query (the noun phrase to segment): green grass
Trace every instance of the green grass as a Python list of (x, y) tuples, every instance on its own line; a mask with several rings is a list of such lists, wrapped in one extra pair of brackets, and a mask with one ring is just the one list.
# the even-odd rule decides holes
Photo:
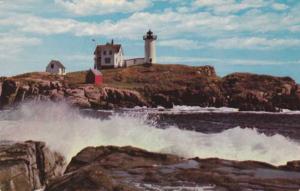
[(65, 78), (63, 76), (50, 74), (46, 72), (33, 72), (29, 73), (26, 73), (18, 75), (11, 77), (10, 78), (14, 80), (21, 81), (25, 81), (40, 80), (44, 80), (57, 81), (61, 81)]
[(168, 89), (180, 88), (185, 85), (200, 82), (209, 78), (205, 75), (198, 73), (204, 68), (200, 67), (195, 67), (180, 65), (162, 65), (156, 64), (150, 67), (136, 66), (127, 68), (117, 69), (103, 70), (104, 80), (105, 85), (115, 87), (122, 87), (132, 89), (138, 89), (147, 86), (159, 89), (169, 90)]
[[(101, 71), (103, 75), (104, 79), (103, 87), (110, 87), (130, 89), (139, 90), (147, 88), (168, 91), (176, 88), (179, 89), (184, 88), (191, 85), (195, 86), (200, 85), (214, 79), (220, 79), (216, 76), (208, 77), (207, 75), (199, 73), (202, 71), (203, 72), (205, 67), (195, 67), (183, 65), (174, 65), (156, 64), (150, 67), (140, 66), (134, 66), (126, 68), (111, 69), (103, 70)], [(64, 76), (53, 75), (43, 72), (38, 72), (28, 73), (12, 77), (13, 79), (20, 80), (42, 79), (47, 80), (59, 80), (74, 86), (85, 84), (85, 78), (88, 71), (79, 71), (77, 72), (71, 72)]]
[(64, 81), (68, 83), (73, 85), (78, 84), (78, 85), (81, 84), (85, 84), (85, 82), (87, 71), (77, 71), (79, 72), (66, 73), (68, 74), (64, 77)]

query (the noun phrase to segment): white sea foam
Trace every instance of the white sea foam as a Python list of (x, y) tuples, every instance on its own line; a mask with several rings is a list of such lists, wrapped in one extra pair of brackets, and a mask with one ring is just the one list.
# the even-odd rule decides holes
[[(169, 109), (161, 107), (155, 108), (139, 107), (124, 109), (122, 109), (126, 111), (137, 112), (143, 111), (149, 113), (173, 114), (200, 113), (239, 113), (260, 114), (271, 114), (275, 115), (279, 114), (294, 115), (299, 115), (300, 111), (297, 110), (295, 111), (287, 109), (283, 109), (279, 112), (256, 111), (241, 111), (240, 112), (238, 108), (222, 107), (208, 107), (192, 106), (178, 105), (174, 105), (173, 108)], [(105, 109), (101, 111), (105, 112)]]
[(148, 190), (163, 191), (167, 190), (182, 191), (211, 191), (215, 190), (215, 186), (161, 186), (150, 184), (143, 184), (137, 183), (139, 184), (135, 184), (136, 187), (141, 189)]
[(218, 108), (214, 107), (208, 107), (192, 106), (174, 106), (172, 110), (179, 112), (194, 112), (199, 113), (203, 112), (204, 113), (208, 112), (225, 113), (229, 113), (238, 112), (239, 110), (240, 109), (226, 107), (222, 107)]
[(226, 107), (222, 107), (218, 108), (214, 107), (206, 107), (194, 106), (176, 105), (172, 107), (174, 108), (169, 109), (162, 107), (161, 106), (156, 108), (139, 107), (124, 109), (122, 110), (125, 110), (133, 112), (138, 111), (136, 112), (144, 111), (150, 113), (162, 113), (173, 114), (192, 113), (230, 113), (239, 112), (239, 109)]
[(250, 129), (242, 129), (238, 127), (216, 134), (207, 134), (179, 129), (175, 127), (170, 127), (167, 129), (158, 129), (146, 121), (146, 116), (114, 115), (110, 119), (102, 120), (93, 118), (85, 117), (79, 114), (79, 111), (64, 104), (54, 104), (50, 103), (38, 104), (29, 103), (24, 105), (15, 111), (0, 113), (0, 140), (6, 140), (21, 141), (30, 140), (45, 141), (51, 148), (59, 151), (65, 155), (68, 160), (82, 149), (88, 146), (110, 145), (121, 146), (125, 146), (129, 145), (149, 150), (149, 151), (170, 153), (186, 157), (195, 157), (197, 156), (201, 158), (216, 157), (235, 160), (255, 160), (267, 162), (277, 165), (284, 164), (288, 161), (300, 159), (300, 144), (284, 137), (280, 135), (276, 135), (269, 137), (254, 130)]

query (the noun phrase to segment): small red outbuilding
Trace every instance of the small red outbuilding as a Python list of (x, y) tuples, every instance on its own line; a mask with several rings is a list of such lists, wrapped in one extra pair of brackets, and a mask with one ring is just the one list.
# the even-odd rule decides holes
[(98, 70), (94, 69), (90, 69), (87, 74), (86, 77), (86, 83), (90, 84), (101, 85), (103, 82), (103, 77), (102, 73)]

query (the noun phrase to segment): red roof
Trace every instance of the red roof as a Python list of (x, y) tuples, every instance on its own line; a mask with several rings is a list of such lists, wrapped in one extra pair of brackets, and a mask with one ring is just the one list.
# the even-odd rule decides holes
[(121, 44), (109, 44), (109, 43), (105, 45), (98, 45), (95, 50), (94, 54), (98, 54), (96, 53), (101, 52), (102, 49), (110, 48), (114, 50), (114, 52), (119, 52), (122, 46)]

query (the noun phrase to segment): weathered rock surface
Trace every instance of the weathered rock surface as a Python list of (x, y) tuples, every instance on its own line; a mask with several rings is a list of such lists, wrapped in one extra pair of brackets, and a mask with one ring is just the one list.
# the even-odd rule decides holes
[(2, 90), (0, 101), (0, 106), (8, 106), (28, 100), (44, 100), (61, 101), (65, 100), (72, 105), (83, 108), (108, 109), (124, 107), (147, 106), (153, 107), (162, 106), (170, 109), (174, 105), (183, 105), (209, 107), (232, 107), (247, 111), (278, 111), (282, 109), (300, 110), (300, 86), (296, 84), (294, 80), (288, 77), (277, 77), (244, 73), (235, 73), (221, 78), (217, 77), (214, 68), (210, 66), (197, 67), (179, 66), (172, 66), (169, 67), (157, 65), (149, 68), (143, 68), (135, 67), (112, 71), (103, 75), (105, 80), (109, 82), (102, 87), (98, 87), (93, 85), (80, 82), (74, 84), (72, 81), (63, 79), (43, 79), (19, 77), (7, 79), (3, 79)]
[(10, 105), (14, 103), (18, 90), (19, 86), (20, 85), (16, 82), (18, 81), (9, 80), (5, 80), (2, 85), (2, 88), (0, 100), (0, 105)]
[(105, 190), (109, 191), (122, 190), (179, 190), (203, 190), (200, 188), (206, 188), (210, 190), (225, 191), (255, 190), (290, 191), (297, 191), (300, 187), (300, 172), (290, 167), (288, 171), (286, 167), (275, 167), (268, 164), (253, 161), (239, 162), (216, 159), (207, 159), (203, 160), (198, 158), (188, 160), (171, 155), (152, 153), (140, 149), (129, 147), (121, 147), (123, 148), (108, 146), (110, 147), (89, 147), (83, 150), (76, 156), (72, 160), (68, 166), (64, 175), (54, 180), (47, 186), (46, 191), (66, 191), (77, 190), (84, 191)]
[(0, 189), (3, 191), (30, 191), (41, 188), (50, 181), (49, 180), (61, 175), (65, 166), (64, 159), (60, 154), (51, 151), (46, 147), (44, 143), (40, 142), (35, 142), (29, 141), (24, 143), (2, 142), (0, 144)]
[(111, 109), (117, 107), (127, 107), (144, 106), (148, 105), (144, 99), (139, 92), (131, 90), (123, 89), (112, 88), (108, 87), (102, 88), (96, 87), (92, 85), (87, 85), (83, 84), (77, 87), (70, 87), (67, 85), (60, 82), (55, 82), (43, 80), (19, 81), (10, 79), (4, 81), (1, 89), (3, 92), (0, 98), (0, 106), (4, 107), (6, 106), (10, 106), (30, 100), (39, 101), (49, 101), (51, 100), (57, 102), (64, 100), (74, 106), (82, 108), (96, 108)]
[(121, 89), (114, 88), (108, 87), (106, 87), (102, 89), (100, 93), (100, 100), (101, 100), (109, 104), (117, 105), (121, 107), (126, 107), (145, 106), (149, 104), (144, 100), (144, 99), (139, 92), (131, 90)]
[(260, 110), (275, 111), (279, 108), (286, 108), (294, 110), (300, 110), (300, 104), (299, 93), (297, 93), (298, 87), (294, 80), (288, 77), (275, 77), (263, 75), (259, 75), (243, 73), (236, 73), (227, 76), (222, 79), (222, 86), (224, 90), (225, 94), (229, 99), (227, 104), (231, 107), (236, 107), (242, 110)]
[(298, 171), (300, 171), (300, 161), (291, 161), (286, 164), (288, 165), (281, 167), (284, 169)]

